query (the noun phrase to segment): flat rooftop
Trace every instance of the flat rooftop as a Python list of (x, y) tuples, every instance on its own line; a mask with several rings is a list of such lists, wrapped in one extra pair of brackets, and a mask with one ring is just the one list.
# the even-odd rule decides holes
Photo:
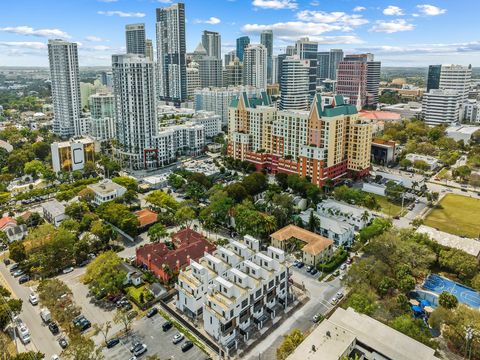
[(430, 236), (433, 240), (440, 244), (444, 246), (450, 247), (461, 250), (476, 257), (480, 256), (480, 241), (470, 238), (463, 238), (459, 236), (440, 231), (434, 228), (422, 225), (417, 229), (417, 232), (426, 234)]

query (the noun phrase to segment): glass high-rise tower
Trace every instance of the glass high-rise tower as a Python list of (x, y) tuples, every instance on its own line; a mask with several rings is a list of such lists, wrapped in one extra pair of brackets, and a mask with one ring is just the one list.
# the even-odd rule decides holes
[(261, 32), (260, 37), (260, 43), (266, 47), (267, 51), (267, 81), (270, 85), (276, 81), (272, 78), (273, 60), (273, 34), (272, 30), (265, 30)]

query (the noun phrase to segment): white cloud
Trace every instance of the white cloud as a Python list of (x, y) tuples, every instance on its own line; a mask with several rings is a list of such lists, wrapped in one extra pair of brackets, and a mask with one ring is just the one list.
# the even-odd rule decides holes
[(202, 20), (198, 19), (194, 20), (194, 23), (198, 24), (201, 23), (209, 24), (214, 25), (218, 24), (222, 21), (218, 18), (214, 17), (210, 17), (210, 18), (206, 20)]
[(108, 3), (113, 3), (119, 1), (117, 0), (98, 0), (99, 2)]
[(299, 6), (295, 0), (253, 0), (251, 4), (255, 7), (266, 9), (295, 9)]
[(357, 6), (352, 10), (355, 12), (361, 12), (366, 10), (367, 9), (363, 6)]
[(310, 5), (313, 6), (317, 6), (321, 3), (318, 2), (320, 1), (314, 0), (310, 2)]
[(422, 15), (429, 16), (435, 16), (443, 14), (447, 12), (447, 10), (445, 9), (440, 8), (436, 6), (427, 4), (423, 4), (421, 5), (417, 5), (417, 7), (419, 11)]
[(172, 3), (172, 0), (157, 0), (157, 2), (161, 3), (168, 4)]
[(272, 30), (277, 39), (291, 42), (297, 40), (301, 37), (308, 37), (313, 41), (317, 41), (320, 43), (361, 43), (362, 41), (354, 35), (344, 36), (323, 36), (324, 33), (335, 31), (345, 31), (345, 26), (335, 24), (295, 21), (283, 22), (271, 24), (247, 24), (242, 27), (242, 32), (250, 34), (258, 34), (264, 30)]
[(390, 5), (383, 10), (383, 14), (389, 16), (399, 16), (404, 15), (404, 13), (402, 9), (400, 7), (396, 6)]
[(396, 19), (398, 20), (387, 21), (379, 20), (381, 21), (376, 21), (375, 25), (368, 31), (372, 32), (376, 32), (393, 33), (413, 30), (415, 26), (412, 24), (408, 23), (403, 19)]
[(86, 41), (93, 42), (103, 42), (108, 41), (108, 39), (104, 39), (93, 35), (89, 36), (88, 35), (85, 39)]
[(346, 26), (358, 26), (363, 25), (369, 23), (369, 21), (361, 16), (356, 14), (352, 15), (347, 14), (344, 12), (329, 12), (331, 13), (320, 11), (305, 10), (297, 13), (297, 19), (304, 21), (310, 21), (320, 23), (325, 23), (329, 24), (333, 23)]
[(132, 12), (114, 11), (98, 11), (97, 14), (108, 16), (130, 17), (137, 17), (141, 18), (145, 17), (145, 13), (139, 12)]
[(373, 52), (377, 54), (396, 55), (407, 55), (405, 54), (416, 55), (426, 54), (435, 55), (453, 55), (457, 56), (463, 53), (480, 53), (480, 41), (474, 41), (476, 42), (462, 43), (440, 44), (413, 44), (405, 46), (399, 46), (383, 45), (364, 47), (355, 49), (356, 52)]
[(18, 34), (21, 35), (35, 36), (39, 37), (56, 38), (60, 38), (67, 39), (71, 37), (69, 34), (59, 29), (35, 29), (31, 27), (27, 26), (18, 26), (16, 27), (8, 27), (0, 28), (0, 31)]
[(3, 47), (21, 48), (28, 49), (40, 50), (47, 49), (47, 45), (45, 43), (39, 42), (10, 42), (0, 41), (0, 46)]

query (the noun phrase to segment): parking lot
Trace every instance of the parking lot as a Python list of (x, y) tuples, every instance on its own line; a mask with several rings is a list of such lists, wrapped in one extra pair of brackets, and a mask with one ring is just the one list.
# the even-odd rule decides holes
[(122, 339), (120, 343), (111, 349), (104, 349), (103, 353), (106, 359), (127, 360), (132, 356), (129, 350), (134, 340), (138, 340), (146, 345), (148, 349), (146, 353), (139, 358), (143, 358), (149, 355), (158, 354), (161, 359), (196, 360), (207, 359), (209, 356), (196, 346), (195, 346), (183, 354), (181, 347), (186, 340), (182, 340), (179, 344), (172, 344), (172, 338), (177, 332), (176, 328), (172, 328), (166, 332), (163, 333), (162, 326), (166, 321), (159, 313), (151, 318), (144, 317), (133, 324), (133, 328), (130, 335)]

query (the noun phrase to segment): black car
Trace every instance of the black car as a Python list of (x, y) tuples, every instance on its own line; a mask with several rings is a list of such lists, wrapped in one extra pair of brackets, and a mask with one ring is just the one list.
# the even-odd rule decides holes
[(158, 313), (158, 309), (155, 307), (151, 308), (147, 313), (146, 316), (147, 318), (151, 318), (152, 317)]
[(167, 321), (168, 322), (165, 322), (162, 326), (163, 331), (165, 332), (169, 330), (173, 327), (173, 324), (171, 322)]
[(318, 272), (319, 271), (315, 268), (313, 268), (310, 272), (311, 275), (316, 275)]
[(78, 330), (83, 331), (84, 331), (90, 328), (91, 326), (91, 322), (88, 320), (82, 315), (80, 315), (73, 320), (73, 323)]
[(30, 279), (31, 278), (27, 275), (22, 275), (18, 280), (19, 284), (22, 284), (28, 282)]
[(57, 335), (59, 333), (59, 329), (58, 325), (54, 322), (50, 322), (48, 326), (49, 329), (53, 335)]
[(68, 343), (66, 339), (62, 337), (62, 338), (59, 339), (58, 342), (62, 349), (65, 349), (68, 345)]
[(109, 340), (106, 342), (106, 347), (110, 349), (111, 348), (117, 345), (118, 343), (119, 345), (120, 340), (118, 338), (114, 338)]
[(181, 348), (182, 352), (185, 352), (192, 348), (194, 346), (192, 342), (190, 341), (186, 341), (182, 344)]

